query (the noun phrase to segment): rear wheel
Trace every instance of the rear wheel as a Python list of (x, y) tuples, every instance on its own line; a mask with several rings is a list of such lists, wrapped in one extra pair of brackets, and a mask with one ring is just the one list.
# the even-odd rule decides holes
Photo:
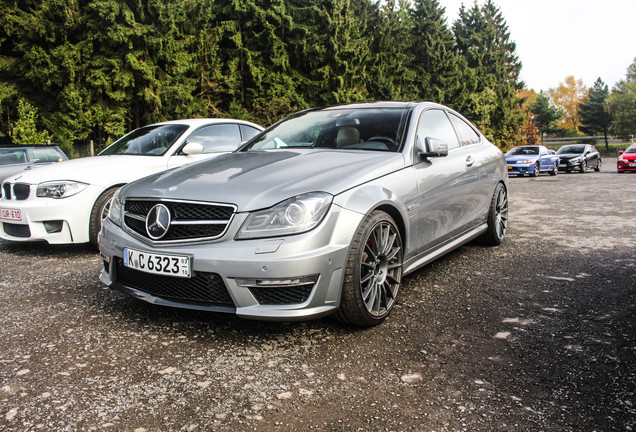
[(395, 304), (401, 281), (402, 271), (403, 251), (401, 237), (394, 221), (388, 214), (382, 211), (376, 210), (367, 216), (355, 234), (347, 262), (340, 307), (335, 316), (339, 321), (359, 326), (368, 327), (379, 324), (388, 316)]
[(108, 189), (101, 194), (96, 201), (91, 212), (89, 226), (89, 240), (92, 245), (96, 247), (98, 246), (98, 235), (101, 229), (102, 221), (107, 217), (113, 195), (119, 187), (115, 187)]
[(500, 244), (504, 238), (507, 230), (508, 218), (508, 201), (507, 192), (503, 184), (499, 183), (496, 188), (491, 201), (487, 221), (488, 226), (487, 231), (483, 234), (481, 238), (484, 243), (488, 245), (495, 246)]
[(597, 165), (597, 166), (593, 169), (597, 172), (601, 171), (602, 162), (601, 159), (599, 159)]

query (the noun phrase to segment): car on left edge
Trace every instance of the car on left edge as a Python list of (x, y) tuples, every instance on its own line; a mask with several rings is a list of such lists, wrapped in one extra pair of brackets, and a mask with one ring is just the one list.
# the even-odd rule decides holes
[(246, 121), (227, 119), (188, 119), (163, 122), (138, 128), (119, 139), (96, 156), (70, 160), (19, 173), (5, 179), (2, 184), (2, 194), (0, 202), (0, 238), (11, 241), (45, 241), (50, 244), (91, 243), (96, 246), (101, 224), (108, 212), (112, 197), (117, 189), (134, 180), (159, 172), (233, 151), (246, 141), (262, 131), (263, 127)]
[(56, 145), (0, 145), (0, 182), (5, 178), (18, 173), (24, 170), (29, 170), (46, 164), (64, 161), (68, 159), (67, 155)]

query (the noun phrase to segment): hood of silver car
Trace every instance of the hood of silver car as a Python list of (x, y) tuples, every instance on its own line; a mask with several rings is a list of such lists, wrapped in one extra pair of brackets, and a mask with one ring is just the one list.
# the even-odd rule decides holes
[(122, 198), (131, 197), (191, 200), (235, 204), (239, 211), (249, 211), (269, 207), (288, 198), (307, 192), (320, 191), (335, 195), (358, 185), (404, 168), (405, 163), (401, 153), (346, 150), (308, 149), (260, 151), (227, 154), (214, 159), (153, 175), (132, 183), (122, 189)]

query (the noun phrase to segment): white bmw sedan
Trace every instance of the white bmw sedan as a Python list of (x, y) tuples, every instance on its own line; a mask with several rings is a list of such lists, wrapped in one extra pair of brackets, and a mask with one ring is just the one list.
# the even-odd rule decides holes
[(51, 244), (80, 243), (89, 242), (97, 246), (97, 237), (115, 191), (123, 185), (151, 174), (216, 156), (236, 149), (243, 142), (263, 131), (260, 126), (246, 121), (226, 119), (191, 119), (164, 122), (143, 127), (129, 133), (104, 150), (97, 156), (66, 161), (14, 175), (3, 180), (0, 204), (0, 238), (11, 241), (46, 241)]

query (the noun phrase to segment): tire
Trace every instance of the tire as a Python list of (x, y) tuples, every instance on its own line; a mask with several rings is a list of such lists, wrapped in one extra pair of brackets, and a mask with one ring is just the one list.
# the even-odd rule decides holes
[(594, 168), (595, 172), (599, 172), (601, 171), (602, 161), (603, 160), (599, 159), (596, 167)]
[(503, 184), (499, 183), (495, 189), (490, 205), (487, 220), (488, 227), (486, 232), (482, 235), (481, 239), (483, 243), (489, 246), (498, 246), (503, 240), (507, 231), (508, 219), (508, 199), (507, 192)]
[(98, 246), (98, 235), (101, 229), (103, 219), (107, 216), (111, 201), (114, 194), (119, 187), (117, 186), (106, 190), (98, 197), (93, 206), (90, 217), (89, 228), (89, 242), (96, 247)]
[(364, 327), (368, 327), (380, 324), (389, 314), (395, 304), (402, 276), (403, 252), (401, 236), (393, 219), (385, 212), (377, 210), (368, 215), (358, 229), (352, 241), (346, 268), (342, 291), (340, 307), (334, 317), (344, 323)]
[(531, 177), (538, 177), (540, 171), (539, 164), (540, 163), (536, 163), (534, 167), (534, 169), (533, 173), (530, 174)]
[(548, 173), (550, 174), (548, 175), (555, 176), (558, 174), (558, 163), (555, 162), (554, 165), (554, 169)]
[(580, 165), (579, 170), (579, 172), (583, 174), (585, 173), (587, 168), (587, 164), (585, 160), (583, 160)]

